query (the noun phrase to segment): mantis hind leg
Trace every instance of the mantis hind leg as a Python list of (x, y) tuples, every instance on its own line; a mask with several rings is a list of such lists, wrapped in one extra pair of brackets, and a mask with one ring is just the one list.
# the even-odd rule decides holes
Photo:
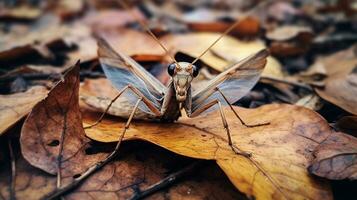
[(197, 116), (203, 112), (207, 110), (213, 106), (217, 104), (218, 104), (221, 118), (222, 120), (223, 126), (226, 131), (227, 134), (228, 144), (231, 148), (236, 154), (242, 155), (246, 157), (250, 157), (251, 155), (251, 153), (247, 152), (244, 151), (239, 148), (233, 143), (231, 134), (229, 126), (223, 109), (220, 101), (216, 99), (216, 100), (211, 101), (211, 102), (204, 105), (195, 110), (189, 117), (192, 118)]
[(126, 123), (122, 132), (119, 136), (118, 141), (115, 148), (112, 152), (113, 153), (109, 154), (103, 162), (106, 163), (107, 163), (113, 159), (119, 152), (119, 149), (122, 141), (124, 137), (127, 130), (128, 130), (135, 113), (138, 108), (139, 104), (143, 99), (141, 98), (139, 98), (134, 107)]
[(242, 125), (246, 126), (244, 127), (249, 127), (249, 128), (261, 126), (268, 125), (271, 123), (269, 122), (265, 123), (251, 124), (247, 124), (238, 114), (234, 109), (232, 105), (231, 105), (226, 97), (223, 93), (219, 88), (216, 88), (216, 89), (222, 96), (225, 101), (229, 106), (230, 108), (233, 112), (237, 118), (238, 118)]

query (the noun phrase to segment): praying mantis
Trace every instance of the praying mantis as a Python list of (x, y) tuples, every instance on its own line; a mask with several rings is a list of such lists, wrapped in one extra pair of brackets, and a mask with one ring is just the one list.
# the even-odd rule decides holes
[[(250, 91), (258, 81), (267, 61), (269, 54), (268, 50), (263, 49), (252, 55), (238, 62), (233, 64), (224, 71), (208, 82), (206, 86), (193, 90), (191, 83), (194, 78), (198, 76), (199, 70), (195, 63), (219, 41), (224, 36), (230, 32), (237, 24), (236, 21), (215, 41), (192, 62), (177, 61), (173, 56), (170, 56), (173, 62), (167, 68), (168, 73), (171, 77), (169, 84), (165, 86), (133, 59), (121, 52), (115, 51), (103, 38), (98, 38), (98, 55), (100, 64), (106, 76), (111, 82), (115, 88), (119, 90), (118, 94), (111, 101), (97, 122), (85, 128), (93, 127), (98, 124), (103, 118), (113, 103), (120, 97), (125, 97), (132, 107), (131, 111), (126, 114), (127, 121), (119, 141), (123, 138), (132, 121), (136, 112), (141, 112), (146, 114), (152, 118), (167, 122), (175, 122), (181, 115), (181, 110), (184, 110), (189, 118), (193, 118), (205, 112), (219, 109), (220, 116), (222, 121), (222, 127), (226, 131), (228, 139), (228, 144), (235, 153), (245, 156), (250, 156), (250, 153), (241, 150), (233, 143), (229, 126), (224, 113), (223, 106), (227, 105), (241, 123), (247, 127), (252, 127), (266, 125), (270, 123), (255, 124), (251, 125), (246, 123), (238, 114), (232, 105)], [(141, 20), (138, 20), (142, 26), (163, 49), (169, 55), (170, 55), (167, 49)], [(123, 7), (127, 7), (124, 1), (121, 1)]]

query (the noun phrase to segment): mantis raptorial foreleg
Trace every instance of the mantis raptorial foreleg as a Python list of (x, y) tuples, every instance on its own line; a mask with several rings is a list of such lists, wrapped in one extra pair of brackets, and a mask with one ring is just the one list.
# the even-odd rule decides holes
[(88, 126), (84, 127), (86, 129), (93, 127), (97, 125), (102, 121), (104, 117), (107, 113), (114, 102), (128, 89), (134, 92), (147, 106), (156, 116), (160, 116), (161, 114), (160, 110), (157, 109), (151, 101), (147, 98), (136, 88), (130, 85), (127, 85), (121, 90), (119, 92), (116, 96), (116, 97), (111, 100), (107, 107), (98, 120), (94, 123)]
[(242, 155), (246, 157), (250, 157), (251, 155), (251, 153), (249, 153), (239, 149), (239, 148), (234, 145), (232, 139), (230, 130), (222, 106), (220, 101), (216, 99), (216, 100), (211, 101), (211, 102), (204, 105), (199, 108), (190, 115), (188, 116), (193, 118), (197, 116), (203, 112), (207, 110), (213, 106), (217, 104), (218, 104), (220, 112), (220, 114), (224, 128), (226, 131), (228, 139), (228, 143), (232, 150), (236, 153), (240, 155)]

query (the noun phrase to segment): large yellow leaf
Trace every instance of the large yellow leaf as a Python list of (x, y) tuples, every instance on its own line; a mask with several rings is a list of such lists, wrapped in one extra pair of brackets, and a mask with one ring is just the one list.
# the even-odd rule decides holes
[[(270, 122), (270, 125), (248, 128), (242, 126), (228, 107), (224, 109), (228, 119), (234, 142), (240, 149), (252, 153), (252, 157), (248, 158), (234, 153), (228, 145), (226, 133), (223, 127), (218, 111), (193, 119), (182, 118), (176, 123), (167, 123), (133, 122), (125, 137), (126, 140), (137, 139), (145, 140), (163, 147), (179, 154), (195, 158), (215, 160), (236, 187), (249, 196), (253, 196), (258, 199), (331, 199), (332, 195), (329, 184), (308, 174), (307, 167), (313, 158), (312, 151), (332, 133), (325, 120), (313, 111), (297, 106), (272, 104), (253, 109), (235, 108), (247, 122), (252, 124), (257, 123)], [(105, 142), (111, 142), (116, 141), (124, 125), (124, 121), (117, 118), (107, 118), (97, 126), (86, 130), (86, 135), (95, 140)], [(97, 118), (96, 114), (86, 112), (84, 119), (84, 125), (93, 123)]]

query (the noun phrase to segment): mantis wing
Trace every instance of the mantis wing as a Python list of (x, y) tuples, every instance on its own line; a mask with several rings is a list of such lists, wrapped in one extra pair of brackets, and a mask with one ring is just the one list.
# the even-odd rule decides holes
[(198, 90), (194, 91), (192, 98), (192, 112), (212, 101), (216, 99), (220, 101), (223, 105), (227, 103), (222, 96), (217, 90), (217, 88), (224, 94), (230, 104), (233, 104), (245, 95), (252, 89), (259, 79), (260, 75), (264, 68), (266, 64), (266, 59), (269, 54), (268, 50), (261, 50), (255, 54), (248, 57), (239, 62), (234, 64), (229, 68), (210, 81), (207, 86)]
[[(103, 39), (98, 39), (98, 54), (100, 63), (106, 76), (117, 89), (120, 90), (124, 88), (125, 86), (130, 85), (136, 88), (160, 110), (161, 104), (161, 100), (164, 95), (166, 87), (140, 65), (128, 56), (123, 54), (119, 52), (114, 51), (110, 45)], [(138, 98), (135, 94), (128, 90), (123, 94), (130, 104), (134, 105)], [(139, 109), (147, 113), (151, 113), (151, 111), (147, 108), (145, 104), (141, 103), (139, 106)]]

